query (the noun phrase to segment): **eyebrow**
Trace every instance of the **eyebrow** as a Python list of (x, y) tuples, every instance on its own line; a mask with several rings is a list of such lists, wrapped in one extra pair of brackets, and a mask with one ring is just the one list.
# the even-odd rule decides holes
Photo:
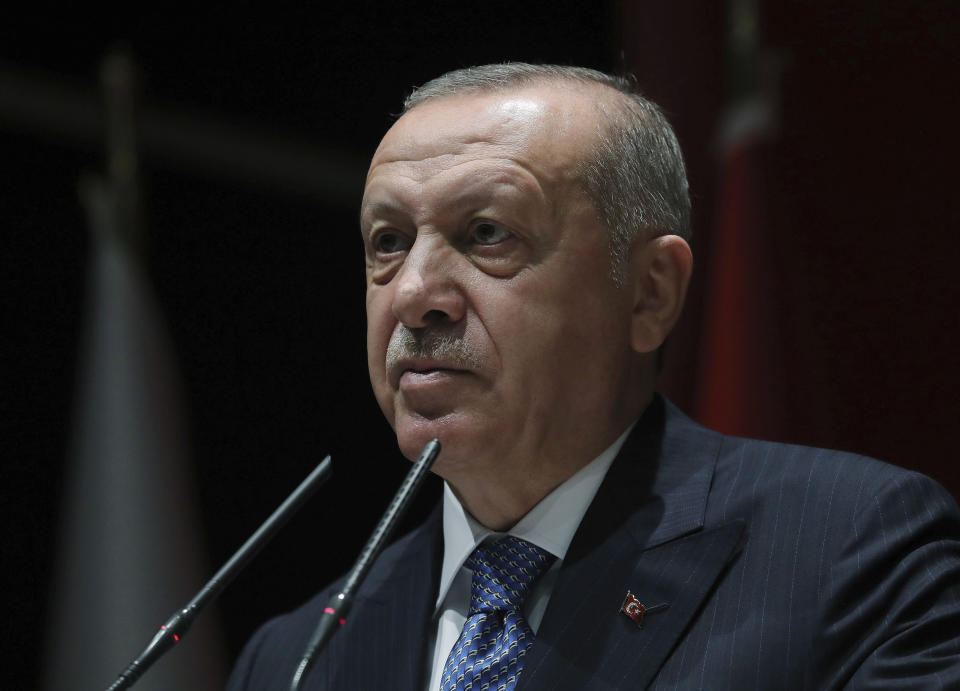
[(359, 223), (362, 227), (365, 217), (391, 216), (402, 212), (403, 205), (395, 202), (380, 199), (373, 201), (367, 204), (362, 204), (359, 210), (358, 217)]

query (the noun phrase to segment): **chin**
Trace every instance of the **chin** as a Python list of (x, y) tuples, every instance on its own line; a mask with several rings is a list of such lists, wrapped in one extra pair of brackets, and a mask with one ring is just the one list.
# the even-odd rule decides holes
[(488, 435), (484, 435), (466, 420), (454, 413), (434, 419), (428, 419), (412, 415), (402, 415), (395, 423), (394, 427), (401, 452), (407, 459), (414, 461), (428, 442), (435, 438), (441, 442), (441, 451), (432, 469), (437, 474), (447, 479), (452, 475), (457, 475), (464, 463), (477, 464), (484, 451), (490, 452), (492, 442)]

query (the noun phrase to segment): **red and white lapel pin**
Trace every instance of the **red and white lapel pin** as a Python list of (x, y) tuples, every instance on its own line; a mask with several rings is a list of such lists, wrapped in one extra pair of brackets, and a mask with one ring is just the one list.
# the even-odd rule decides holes
[(638, 627), (642, 628), (644, 623), (644, 617), (665, 610), (669, 607), (669, 603), (664, 602), (656, 605), (645, 606), (629, 589), (619, 611), (625, 614), (635, 622)]

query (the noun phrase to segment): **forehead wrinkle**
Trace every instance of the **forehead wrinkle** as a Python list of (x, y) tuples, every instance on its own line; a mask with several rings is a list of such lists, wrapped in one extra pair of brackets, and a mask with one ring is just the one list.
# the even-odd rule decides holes
[(497, 142), (482, 136), (470, 136), (464, 135), (436, 137), (432, 135), (427, 139), (409, 133), (396, 142), (391, 142), (376, 152), (370, 166), (369, 172), (372, 173), (377, 166), (406, 163), (415, 164), (421, 163), (429, 165), (433, 162), (439, 166), (443, 160), (456, 157), (469, 156), (475, 158), (484, 157), (483, 153), (471, 151), (482, 146), (481, 151), (510, 147), (511, 143)]
[[(432, 157), (426, 161), (407, 159), (381, 163), (376, 168), (387, 165), (386, 169), (372, 170), (367, 182), (367, 191), (379, 192), (378, 188), (386, 186), (385, 194), (393, 196), (393, 191), (398, 187), (405, 189), (411, 186), (423, 187), (433, 184), (446, 185), (458, 185), (462, 187), (476, 187), (484, 183), (508, 184), (528, 194), (536, 192), (540, 197), (541, 177), (530, 165), (516, 157), (483, 155), (443, 164), (433, 162), (440, 158), (461, 157), (458, 155)], [(476, 166), (476, 171), (462, 170), (467, 166)], [(410, 184), (397, 185), (402, 180)], [(381, 176), (386, 176), (386, 182), (381, 181)]]
[[(404, 166), (399, 171), (389, 173), (409, 180), (414, 183), (427, 184), (432, 179), (438, 179), (460, 174), (465, 166), (475, 165), (479, 170), (462, 172), (468, 182), (472, 183), (479, 179), (509, 180), (526, 179), (539, 180), (540, 176), (530, 165), (514, 156), (502, 156), (482, 155), (442, 164), (437, 161), (438, 157), (431, 158), (427, 162), (419, 161), (398, 161), (390, 165)], [(457, 155), (456, 159), (461, 159), (463, 155)]]

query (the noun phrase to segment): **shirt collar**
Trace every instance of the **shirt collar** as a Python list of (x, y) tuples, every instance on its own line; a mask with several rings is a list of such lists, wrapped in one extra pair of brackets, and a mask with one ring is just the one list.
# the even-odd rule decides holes
[[(559, 562), (563, 560), (575, 532), (594, 497), (608, 469), (634, 426), (632, 424), (617, 440), (596, 458), (551, 492), (506, 533), (526, 540), (556, 556)], [(442, 604), (453, 581), (465, 561), (477, 546), (490, 535), (502, 535), (483, 526), (466, 511), (448, 484), (445, 481), (443, 500), (444, 551), (440, 584), (436, 602), (437, 609)]]

